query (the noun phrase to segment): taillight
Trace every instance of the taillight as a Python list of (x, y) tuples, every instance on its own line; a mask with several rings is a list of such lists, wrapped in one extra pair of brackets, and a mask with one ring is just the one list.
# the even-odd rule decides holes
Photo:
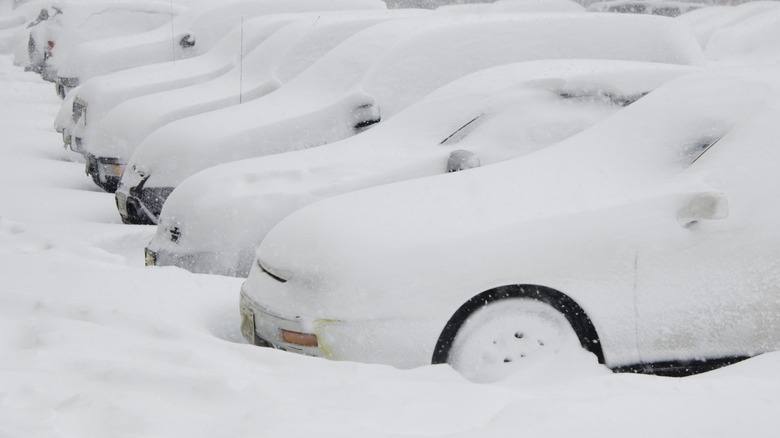
[(55, 42), (50, 40), (47, 42), (47, 46), (45, 50), (45, 54), (47, 58), (51, 57), (55, 44)]

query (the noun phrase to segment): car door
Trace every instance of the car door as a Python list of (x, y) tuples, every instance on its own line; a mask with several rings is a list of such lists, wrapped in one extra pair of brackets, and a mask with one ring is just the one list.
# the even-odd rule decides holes
[[(696, 182), (691, 187), (707, 186), (712, 189), (679, 196), (669, 203), (668, 222), (657, 227), (664, 232), (654, 236), (653, 242), (638, 249), (636, 267), (636, 304), (638, 349), (643, 363), (651, 363), (749, 356), (780, 348), (780, 207), (771, 195), (780, 185), (780, 174), (776, 166), (780, 161), (778, 129), (771, 127), (772, 121), (767, 116), (765, 124), (757, 123), (743, 129), (734, 129), (698, 156), (679, 175), (682, 180)], [(679, 217), (699, 194), (728, 210), (726, 218), (705, 218), (691, 221)]]

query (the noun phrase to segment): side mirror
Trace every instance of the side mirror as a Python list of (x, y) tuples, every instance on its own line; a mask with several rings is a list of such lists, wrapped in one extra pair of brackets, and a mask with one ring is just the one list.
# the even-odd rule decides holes
[(706, 220), (723, 219), (728, 217), (729, 211), (727, 198), (724, 193), (716, 192), (705, 192), (693, 196), (678, 212), (677, 218), (679, 223), (685, 227), (701, 220)]
[(183, 48), (187, 48), (192, 47), (195, 45), (196, 41), (195, 37), (191, 34), (185, 34), (180, 38), (179, 45)]
[(481, 165), (480, 161), (477, 155), (469, 150), (454, 150), (450, 155), (447, 164), (447, 173), (455, 172), (478, 167)]
[(356, 134), (364, 131), (373, 125), (381, 121), (381, 114), (375, 97), (363, 92), (356, 92), (351, 98), (356, 106), (351, 115), (352, 119), (351, 123), (352, 127)]

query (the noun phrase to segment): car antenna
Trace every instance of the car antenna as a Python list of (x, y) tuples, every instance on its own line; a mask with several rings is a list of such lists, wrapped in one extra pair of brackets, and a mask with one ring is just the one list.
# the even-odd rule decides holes
[(242, 102), (243, 76), (243, 57), (244, 53), (243, 49), (244, 31), (244, 18), (242, 15), (241, 19), (240, 42), (239, 79), (239, 104), (243, 103)]
[(172, 62), (175, 67), (175, 42), (174, 19), (174, 13), (173, 0), (170, 0), (170, 4), (171, 24), (171, 32)]

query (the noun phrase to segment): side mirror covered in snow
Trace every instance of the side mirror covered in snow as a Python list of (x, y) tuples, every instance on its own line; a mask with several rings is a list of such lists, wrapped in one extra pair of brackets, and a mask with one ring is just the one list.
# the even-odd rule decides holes
[(478, 167), (481, 165), (479, 158), (476, 154), (470, 151), (461, 149), (453, 151), (450, 155), (447, 164), (447, 173), (455, 172)]
[(729, 215), (728, 201), (724, 193), (716, 192), (704, 192), (696, 195), (689, 199), (687, 203), (679, 210), (677, 216), (679, 223), (683, 226), (687, 226), (698, 221), (703, 220), (724, 219)]
[(350, 98), (354, 99), (356, 107), (352, 114), (352, 126), (355, 133), (359, 133), (365, 130), (374, 124), (381, 122), (381, 117), (378, 105), (375, 97), (369, 94), (361, 92), (358, 92)]

